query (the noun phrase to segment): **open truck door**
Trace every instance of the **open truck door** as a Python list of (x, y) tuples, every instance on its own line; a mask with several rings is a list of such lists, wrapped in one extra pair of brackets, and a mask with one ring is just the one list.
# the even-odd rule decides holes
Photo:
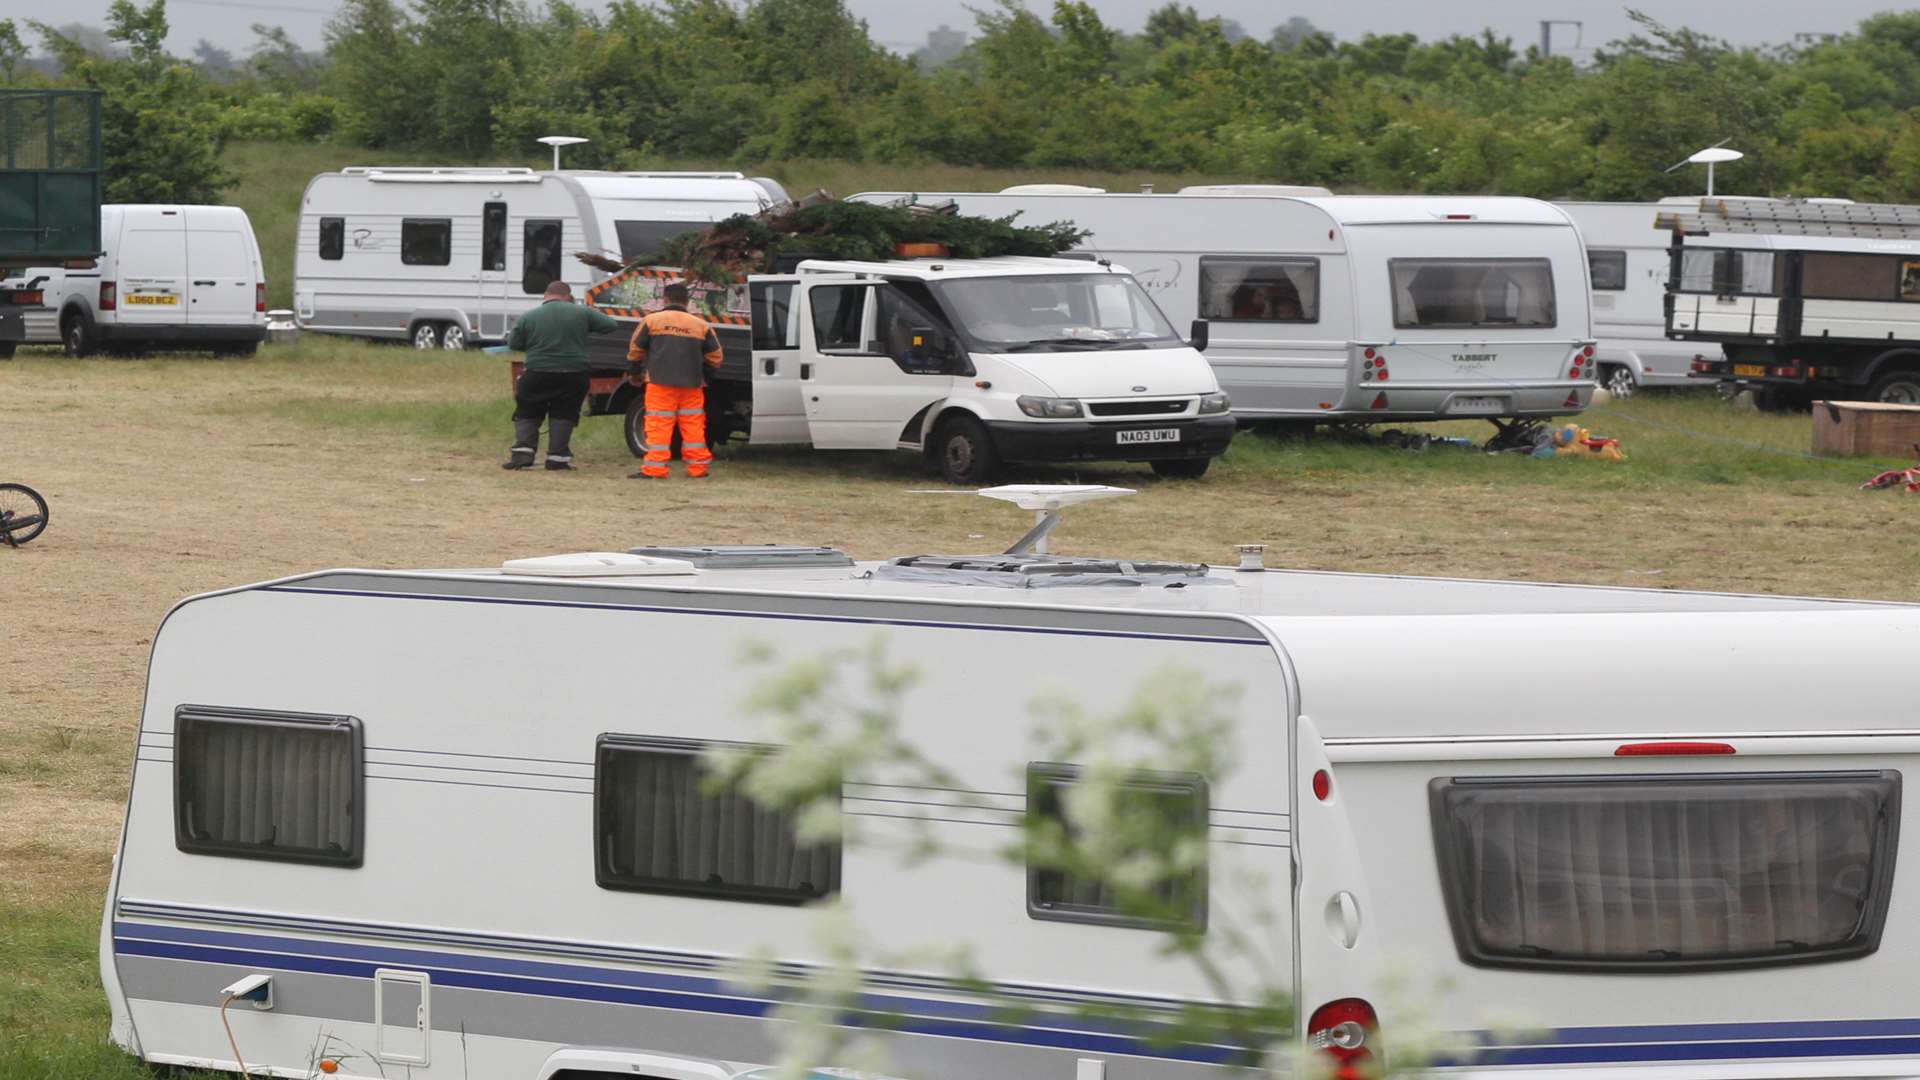
[(807, 324), (801, 332), (809, 347), (802, 352), (798, 373), (808, 431), (813, 445), (820, 448), (891, 449), (922, 441), (924, 435), (907, 429), (926, 409), (950, 396), (954, 374), (966, 364), (965, 355), (944, 323), (897, 285), (854, 276), (821, 276), (802, 279)]

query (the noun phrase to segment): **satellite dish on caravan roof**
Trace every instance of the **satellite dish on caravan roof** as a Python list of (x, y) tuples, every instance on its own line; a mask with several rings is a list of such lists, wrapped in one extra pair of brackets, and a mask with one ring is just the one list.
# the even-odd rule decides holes
[(1723, 140), (1722, 143), (1697, 151), (1684, 160), (1668, 168), (1665, 172), (1670, 173), (1690, 164), (1706, 164), (1708, 171), (1706, 196), (1710, 198), (1714, 196), (1714, 165), (1740, 160), (1745, 156), (1743, 152), (1726, 147), (1725, 142), (1731, 140)]
[(1088, 194), (1106, 194), (1106, 189), (1092, 186), (1058, 183), (1031, 183), (1008, 186), (1002, 189), (1000, 194), (1063, 195)]

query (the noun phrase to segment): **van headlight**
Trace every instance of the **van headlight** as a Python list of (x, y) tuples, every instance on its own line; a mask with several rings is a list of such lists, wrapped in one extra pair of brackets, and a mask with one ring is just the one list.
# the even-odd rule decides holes
[(1230, 408), (1230, 400), (1228, 395), (1222, 392), (1205, 395), (1200, 398), (1197, 411), (1200, 415), (1226, 413)]
[(1083, 415), (1081, 403), (1076, 399), (1027, 396), (1021, 396), (1016, 399), (1016, 404), (1023, 413), (1029, 416), (1039, 418), (1077, 418)]

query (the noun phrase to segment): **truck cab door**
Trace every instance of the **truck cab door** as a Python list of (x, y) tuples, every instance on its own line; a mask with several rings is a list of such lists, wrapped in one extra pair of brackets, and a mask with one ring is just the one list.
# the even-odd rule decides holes
[(810, 437), (801, 381), (802, 367), (813, 362), (802, 348), (802, 324), (805, 320), (799, 277), (792, 275), (754, 275), (748, 282), (752, 328), (752, 409), (748, 440), (755, 445), (808, 442)]
[[(958, 345), (918, 308), (905, 302), (895, 286), (871, 280), (804, 280), (807, 319), (801, 333), (811, 346), (799, 371), (808, 429), (813, 446), (834, 449), (895, 449), (919, 440), (908, 427), (927, 407), (950, 396), (956, 366), (965, 362)], [(915, 355), (915, 339), (948, 342), (957, 354), (951, 361), (937, 362)]]

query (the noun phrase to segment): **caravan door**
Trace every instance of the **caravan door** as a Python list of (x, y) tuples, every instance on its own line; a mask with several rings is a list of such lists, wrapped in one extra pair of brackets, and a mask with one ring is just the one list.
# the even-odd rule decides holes
[(507, 331), (507, 299), (509, 284), (507, 268), (508, 205), (504, 202), (488, 202), (483, 206), (481, 255), (476, 302), (475, 335), (484, 339), (505, 338)]
[(801, 348), (801, 306), (796, 303), (800, 278), (792, 275), (751, 277), (748, 285), (752, 323), (752, 409), (748, 440), (755, 444), (806, 443), (810, 438), (801, 382), (802, 367), (810, 364)]
[(805, 281), (808, 326), (801, 328), (811, 346), (801, 362), (800, 379), (809, 434), (816, 448), (894, 449), (920, 441), (921, 434), (907, 429), (927, 407), (950, 396), (954, 363), (964, 363), (964, 354), (948, 334), (936, 338), (950, 343), (951, 356), (937, 355), (926, 347), (937, 336), (915, 332), (940, 328), (942, 323), (898, 285), (851, 278)]

